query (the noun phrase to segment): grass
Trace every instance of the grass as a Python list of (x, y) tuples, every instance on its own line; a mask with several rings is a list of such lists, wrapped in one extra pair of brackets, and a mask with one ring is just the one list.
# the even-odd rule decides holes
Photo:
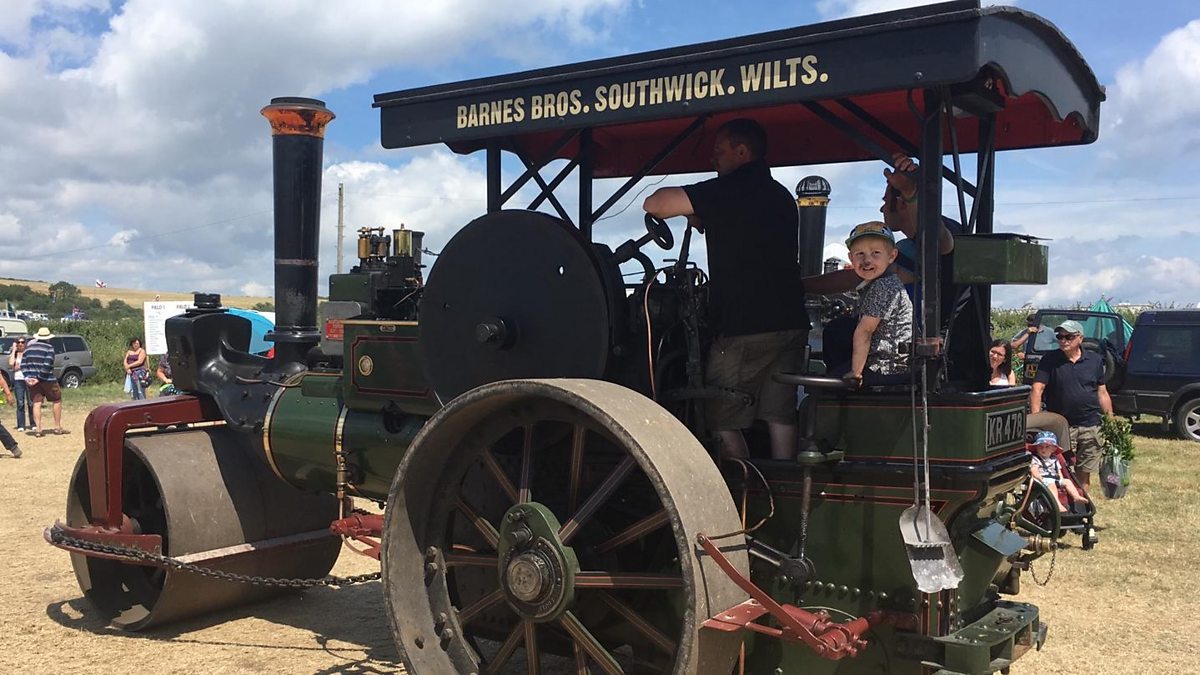
[[(189, 301), (193, 299), (193, 293), (117, 288), (99, 288), (87, 285), (78, 285), (80, 294), (85, 297), (98, 299), (107, 305), (110, 300), (119, 299), (136, 308), (140, 308), (143, 302), (154, 301), (157, 295), (160, 301)], [(222, 303), (227, 306), (251, 307), (260, 302), (273, 303), (274, 297), (222, 295)], [(0, 279), (0, 282), (26, 285), (36, 292), (47, 293), (52, 282), (18, 279)]]

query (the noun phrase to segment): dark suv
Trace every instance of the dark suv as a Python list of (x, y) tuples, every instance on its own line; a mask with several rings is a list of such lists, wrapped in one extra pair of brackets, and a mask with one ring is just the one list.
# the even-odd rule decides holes
[(1055, 337), (1054, 328), (1067, 320), (1078, 321), (1083, 327), (1083, 348), (1099, 353), (1104, 361), (1105, 383), (1110, 389), (1119, 372), (1123, 353), (1126, 347), (1123, 318), (1117, 314), (1085, 310), (1045, 309), (1036, 313), (1035, 322), (1041, 329), (1023, 346), (1024, 364), (1023, 383), (1032, 384), (1041, 358), (1046, 354), (1060, 349)]
[(1123, 375), (1110, 391), (1115, 411), (1123, 415), (1146, 414), (1159, 415), (1172, 424), (1177, 435), (1184, 440), (1200, 441), (1200, 310), (1153, 310), (1142, 312), (1138, 317), (1129, 346)]
[[(90, 346), (81, 335), (56, 335), (49, 339), (56, 352), (54, 367), (54, 373), (61, 386), (68, 388), (78, 387), (85, 380), (95, 375), (96, 371)], [(30, 341), (33, 336), (17, 336), (9, 335), (0, 338), (0, 373), (11, 386), (11, 369), (8, 363), (8, 356), (12, 350), (13, 344), (19, 337)]]

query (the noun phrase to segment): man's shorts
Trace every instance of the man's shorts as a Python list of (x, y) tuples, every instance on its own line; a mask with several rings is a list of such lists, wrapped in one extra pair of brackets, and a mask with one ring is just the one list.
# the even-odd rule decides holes
[(1070, 430), (1071, 445), (1074, 449), (1076, 469), (1095, 474), (1099, 473), (1103, 446), (1100, 436), (1100, 426), (1078, 427), (1072, 426)]
[(60, 385), (56, 382), (50, 382), (38, 380), (36, 384), (29, 387), (33, 403), (39, 403), (46, 399), (52, 403), (61, 401), (61, 390)]
[(795, 330), (718, 338), (711, 346), (708, 356), (706, 386), (731, 389), (750, 394), (755, 399), (749, 406), (731, 398), (711, 399), (708, 406), (709, 423), (716, 431), (748, 428), (756, 418), (784, 424), (796, 424), (797, 386), (775, 382), (770, 375), (777, 371), (795, 372), (807, 342), (808, 330)]

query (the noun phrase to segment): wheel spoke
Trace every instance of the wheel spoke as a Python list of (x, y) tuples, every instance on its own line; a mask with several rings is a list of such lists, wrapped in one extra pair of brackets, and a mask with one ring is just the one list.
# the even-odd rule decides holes
[(463, 552), (452, 552), (445, 555), (444, 559), (447, 567), (485, 567), (494, 569), (498, 567), (498, 559), (496, 555), (483, 554)]
[(600, 571), (580, 571), (575, 576), (575, 588), (628, 589), (650, 590), (657, 589), (678, 589), (683, 587), (683, 580), (681, 576), (670, 574), (636, 573), (612, 573)]
[(501, 589), (498, 589), (483, 597), (468, 607), (459, 612), (459, 624), (465, 626), (484, 612), (502, 602), (505, 597)]
[[(623, 675), (623, 670), (616, 660), (578, 619), (572, 612), (567, 611), (558, 621), (565, 631), (574, 639), (576, 646), (582, 648), (600, 667), (604, 672), (610, 675)], [(575, 662), (579, 664), (578, 655)], [(586, 668), (578, 672), (586, 672)]]
[(476, 509), (463, 498), (460, 496), (457, 502), (457, 508), (472, 524), (481, 534), (493, 549), (498, 549), (499, 537), (498, 531), (495, 528), (487, 519), (480, 515)]
[(595, 512), (616, 490), (636, 465), (634, 458), (627, 454), (613, 471), (600, 485), (580, 508), (560, 530), (559, 535), (561, 542), (566, 545)]
[(528, 671), (529, 675), (538, 675), (540, 672), (540, 657), (536, 632), (536, 625), (533, 621), (525, 620), (522, 623), (524, 627), (524, 641), (528, 666)]
[(487, 470), (491, 473), (497, 484), (501, 489), (514, 503), (518, 503), (519, 499), (518, 493), (508, 476), (504, 471), (490, 451), (485, 449), (482, 453), (482, 459)]
[(573, 649), (576, 675), (591, 675), (587, 663), (587, 655), (578, 641), (573, 641)]
[(501, 645), (494, 657), (488, 664), (485, 673), (497, 673), (500, 669), (507, 661), (514, 651), (518, 643), (523, 637), (523, 622), (518, 622), (505, 640)]
[(569, 490), (568, 511), (574, 513), (578, 504), (580, 483), (582, 479), (583, 457), (584, 443), (587, 431), (584, 426), (576, 424), (573, 429), (570, 472), (569, 477)]
[(602, 554), (611, 551), (641, 538), (669, 522), (669, 517), (665, 509), (661, 509), (655, 513), (640, 520), (614, 535), (607, 540), (594, 547), (594, 552)]
[(520, 472), (520, 484), (518, 494), (518, 503), (528, 503), (531, 498), (531, 486), (533, 466), (533, 445), (534, 425), (530, 423), (524, 427), (524, 431)]
[(638, 630), (657, 647), (669, 655), (674, 655), (677, 644), (651, 624), (634, 609), (608, 593), (599, 591), (596, 595), (607, 605), (619, 614)]

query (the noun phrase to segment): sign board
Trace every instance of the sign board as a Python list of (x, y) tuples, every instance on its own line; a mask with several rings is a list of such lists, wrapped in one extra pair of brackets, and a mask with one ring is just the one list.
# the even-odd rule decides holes
[(191, 301), (175, 301), (163, 302), (144, 302), (143, 307), (145, 330), (145, 340), (144, 347), (149, 355), (161, 355), (167, 353), (167, 342), (165, 334), (165, 322), (169, 317), (181, 314), (194, 305)]

